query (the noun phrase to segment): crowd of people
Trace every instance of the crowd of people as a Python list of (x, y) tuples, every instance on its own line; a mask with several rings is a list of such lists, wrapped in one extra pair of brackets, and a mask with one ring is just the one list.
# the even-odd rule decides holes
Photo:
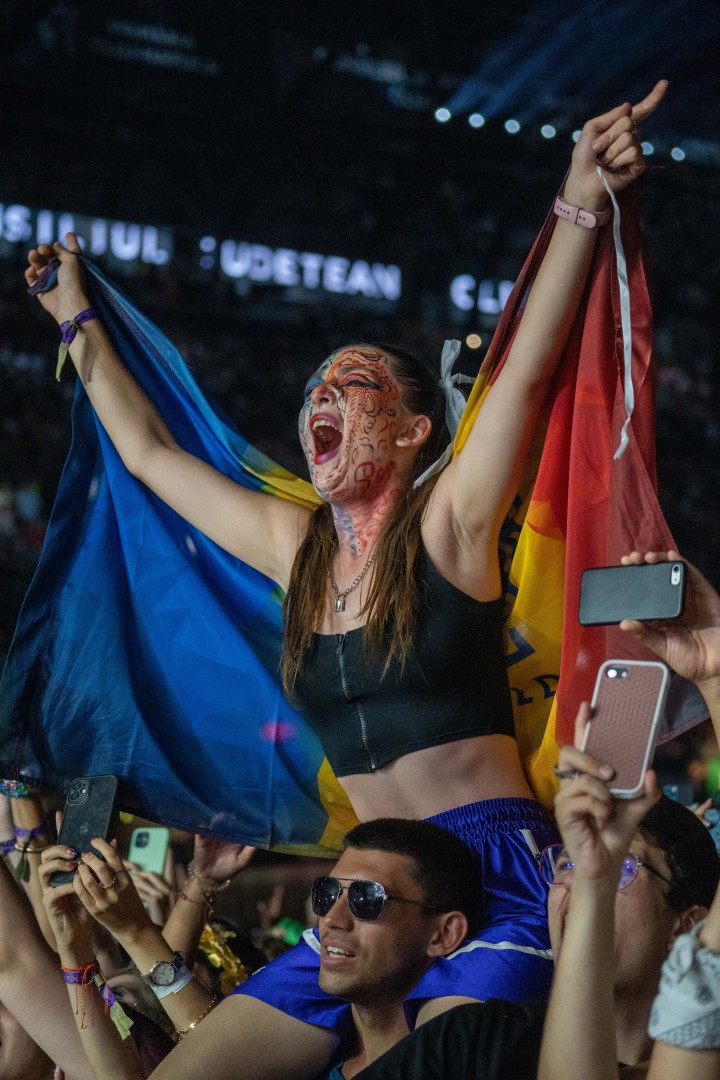
[[(446, 372), (442, 387), (404, 347), (364, 342), (335, 349), (306, 383), (299, 423), (301, 447), (319, 503), (316, 508), (239, 484), (185, 449), (131, 373), (90, 300), (76, 237), (29, 252), (28, 287), (61, 328), (62, 340), (102, 426), (130, 475), (220, 547), (279, 586), (285, 596), (282, 682), (286, 693), (307, 717), (360, 823), (347, 833), (341, 855), (313, 878), (308, 919), (287, 921), (270, 898), (262, 937), (230, 949), (241, 934), (213, 917), (217, 894), (251, 861), (249, 846), (200, 836), (182, 880), (149, 874), (122, 857), (112, 837), (87, 835), (80, 850), (61, 845), (49, 832), (40, 802), (16, 778), (6, 784), (4, 849), (8, 865), (0, 865), (0, 986), (3, 1076), (35, 1080), (60, 1070), (67, 1079), (287, 1077), (327, 1080), (382, 1077), (499, 1078), (710, 1077), (720, 1073), (720, 1015), (715, 1006), (720, 928), (720, 858), (702, 817), (661, 793), (652, 770), (635, 799), (612, 795), (613, 768), (582, 750), (590, 706), (580, 708), (574, 745), (559, 749), (554, 817), (536, 800), (521, 765), (504, 657), (502, 584), (497, 552), (504, 521), (524, 471), (546, 397), (581, 307), (600, 229), (609, 221), (617, 195), (645, 169), (637, 125), (661, 105), (667, 85), (661, 81), (645, 100), (588, 120), (576, 145), (552, 232), (503, 363), (457, 455), (444, 454), (443, 419), (459, 415), (458, 391)], [(626, 621), (622, 630), (696, 687), (720, 733), (720, 597), (701, 573), (690, 566), (683, 616), (658, 626)], [(634, 551), (624, 557), (628, 565), (680, 559), (676, 551)]]

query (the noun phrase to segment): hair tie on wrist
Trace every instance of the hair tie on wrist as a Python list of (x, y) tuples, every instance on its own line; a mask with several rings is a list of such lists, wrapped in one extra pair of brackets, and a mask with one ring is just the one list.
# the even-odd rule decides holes
[(30, 866), (27, 858), (27, 854), (40, 854), (44, 848), (30, 847), (32, 839), (47, 832), (46, 825), (42, 823), (31, 829), (27, 829), (15, 826), (15, 835), (14, 850), (20, 853), (21, 857), (13, 872), (13, 876), (17, 882), (28, 881), (30, 877)]
[(75, 339), (79, 326), (98, 317), (93, 308), (87, 308), (76, 315), (73, 319), (67, 320), (60, 324), (61, 335), (61, 342), (58, 353), (58, 357), (56, 369), (56, 380), (59, 381), (62, 369), (66, 359), (69, 347)]

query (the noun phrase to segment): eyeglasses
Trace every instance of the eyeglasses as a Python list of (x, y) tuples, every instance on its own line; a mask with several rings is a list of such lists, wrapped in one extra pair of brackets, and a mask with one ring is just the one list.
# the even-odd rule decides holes
[[(540, 874), (547, 885), (563, 885), (575, 868), (575, 864), (562, 845), (551, 845), (542, 851), (539, 862)], [(644, 867), (662, 881), (669, 885), (673, 884), (672, 880), (662, 875), (652, 866), (643, 862), (633, 853), (628, 853), (621, 866), (618, 889), (622, 890), (631, 884), (634, 880), (640, 867)]]
[[(353, 917), (363, 921), (373, 921), (380, 917), (387, 901), (413, 904), (430, 910), (439, 911), (440, 909), (426, 903), (388, 894), (382, 884), (369, 880), (327, 877), (319, 877), (313, 882), (311, 896), (312, 911), (319, 916), (325, 916), (346, 891), (349, 910)], [(348, 886), (341, 885), (341, 881), (350, 881)]]

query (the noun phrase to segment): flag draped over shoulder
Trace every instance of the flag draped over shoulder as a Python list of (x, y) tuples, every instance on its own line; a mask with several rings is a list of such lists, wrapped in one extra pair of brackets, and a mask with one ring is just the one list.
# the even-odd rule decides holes
[[(674, 545), (656, 495), (651, 307), (645, 274), (638, 211), (633, 191), (624, 191), (620, 200), (622, 245), (627, 268), (632, 332), (632, 373), (635, 401), (625, 452), (615, 458), (627, 416), (624, 391), (624, 353), (616, 254), (611, 227), (601, 229), (582, 303), (556, 372), (522, 485), (501, 533), (500, 553), (506, 576), (506, 655), (520, 751), (525, 771), (538, 798), (549, 807), (557, 785), (553, 773), (559, 744), (572, 742), (575, 716), (580, 703), (591, 698), (598, 667), (606, 658), (651, 658), (650, 652), (616, 627), (581, 627), (577, 618), (581, 573), (589, 567), (617, 564), (631, 550), (667, 550)], [(455, 441), (455, 454), (461, 449), (474, 420), (509, 353), (528, 294), (558, 220), (551, 211), (516, 282), (471, 395)], [(693, 725), (705, 716), (704, 707), (684, 680), (675, 680), (667, 708), (666, 738)]]
[[(356, 821), (344, 794), (330, 773), (317, 737), (284, 697), (278, 681), (282, 595), (274, 583), (226, 553), (183, 520), (128, 473), (101, 426), (78, 379), (73, 406), (73, 436), (39, 565), (23, 607), (0, 687), (0, 775), (65, 789), (73, 776), (112, 773), (121, 779), (119, 806), (163, 823), (280, 849), (329, 854), (340, 847), (343, 834)], [(91, 301), (119, 355), (166, 420), (178, 443), (243, 485), (313, 507), (319, 501), (312, 488), (254, 450), (200, 390), (176, 348), (91, 265), (87, 264)]]
[[(281, 850), (331, 855), (356, 819), (311, 729), (282, 696), (278, 675), (282, 596), (275, 584), (226, 553), (163, 504), (125, 470), (78, 381), (73, 408), (73, 436), (39, 566), (23, 607), (0, 688), (0, 776), (65, 789), (74, 776), (113, 773), (121, 779), (120, 806), (152, 820)], [(578, 628), (576, 617), (580, 570), (612, 562), (631, 548), (666, 548), (671, 541), (655, 496), (650, 351), (650, 313), (635, 211), (629, 210), (623, 222), (631, 285), (636, 403), (628, 450), (618, 462), (612, 458), (624, 417), (619, 361), (622, 354), (611, 233), (602, 232), (582, 309), (560, 364), (532, 461), (501, 535), (501, 555), (508, 571), (507, 659), (521, 753), (535, 791), (548, 802), (558, 739), (569, 739), (576, 703), (589, 695), (597, 666), (616, 647), (611, 633)], [(313, 489), (250, 447), (217, 407), (204, 397), (174, 346), (89, 263), (90, 298), (119, 355), (163, 416), (178, 443), (243, 485), (311, 507), (318, 503)], [(490, 352), (472, 392), (456, 441), (456, 453), (504, 362), (556, 219), (551, 214), (533, 248), (499, 324)], [(624, 638), (618, 656), (636, 655), (640, 649)]]

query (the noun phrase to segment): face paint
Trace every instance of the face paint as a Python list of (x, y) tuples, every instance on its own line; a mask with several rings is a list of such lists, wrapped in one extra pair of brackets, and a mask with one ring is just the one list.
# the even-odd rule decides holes
[(306, 387), (305, 402), (299, 417), (299, 433), (313, 485), (323, 498), (368, 498), (385, 484), (395, 469), (393, 451), (401, 403), (400, 387), (390, 370), (382, 353), (373, 349), (351, 347), (331, 356), (310, 379)]

